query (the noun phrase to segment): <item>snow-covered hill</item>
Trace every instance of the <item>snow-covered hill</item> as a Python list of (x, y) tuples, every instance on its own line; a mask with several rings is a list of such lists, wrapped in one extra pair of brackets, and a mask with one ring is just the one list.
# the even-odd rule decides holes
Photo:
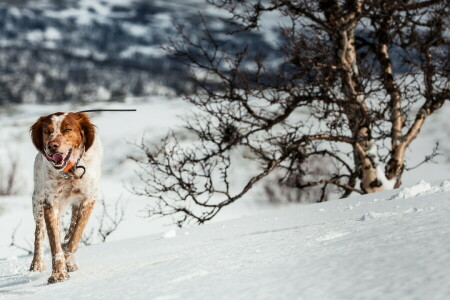
[[(7, 170), (11, 161), (18, 162), (19, 194), (0, 197), (0, 298), (40, 299), (54, 296), (71, 298), (164, 299), (206, 298), (345, 299), (413, 298), (444, 299), (450, 292), (446, 283), (450, 278), (450, 218), (450, 183), (429, 185), (422, 183), (411, 188), (311, 205), (292, 206), (276, 210), (265, 203), (260, 184), (250, 195), (223, 210), (213, 222), (224, 221), (175, 231), (170, 218), (157, 219), (151, 222), (145, 217), (145, 207), (149, 199), (135, 197), (126, 187), (136, 182), (135, 171), (136, 165), (125, 157), (137, 153), (133, 142), (139, 142), (143, 135), (150, 142), (157, 142), (171, 128), (179, 132), (181, 121), (176, 117), (186, 115), (192, 107), (179, 99), (153, 98), (150, 102), (110, 103), (94, 103), (82, 106), (65, 105), (19, 105), (0, 111), (0, 171)], [(10, 246), (12, 233), (16, 227), (15, 244), (31, 249), (34, 226), (31, 212), (32, 166), (36, 151), (30, 141), (28, 129), (39, 116), (58, 111), (73, 111), (100, 108), (138, 108), (136, 113), (92, 113), (91, 117), (105, 146), (101, 194), (111, 210), (119, 197), (127, 206), (124, 220), (103, 245), (94, 237), (92, 246), (81, 247), (78, 254), (80, 269), (69, 281), (51, 286), (45, 285), (49, 274), (29, 274), (27, 269), (31, 259), (23, 250)], [(441, 149), (449, 150), (448, 133), (450, 107), (445, 106), (425, 126), (406, 157), (413, 166), (429, 153), (435, 140), (441, 140)], [(437, 159), (439, 164), (425, 164), (404, 174), (404, 186), (410, 186), (422, 179), (431, 182), (450, 178), (448, 150)], [(97, 204), (86, 232), (98, 227), (102, 206)]]
[[(45, 284), (50, 271), (39, 274), (28, 273), (27, 269), (31, 260), (30, 256), (0, 260), (0, 298), (5, 299), (156, 299), (448, 299), (450, 290), (450, 180), (433, 185), (423, 182), (406, 189), (318, 204), (280, 209), (265, 214), (175, 231), (81, 248), (77, 256), (80, 268), (68, 281), (52, 285)], [(47, 252), (47, 267), (51, 263)]]

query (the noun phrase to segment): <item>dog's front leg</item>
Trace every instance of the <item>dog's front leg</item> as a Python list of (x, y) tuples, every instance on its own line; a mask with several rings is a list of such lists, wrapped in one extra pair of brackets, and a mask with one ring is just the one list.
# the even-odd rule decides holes
[(76, 252), (84, 230), (86, 226), (90, 216), (95, 203), (95, 199), (91, 199), (93, 200), (83, 202), (79, 208), (74, 208), (72, 218), (72, 223), (74, 220), (74, 215), (76, 212), (76, 222), (71, 224), (71, 229), (69, 229), (70, 235), (68, 235), (69, 239), (64, 245), (64, 251), (66, 262), (67, 270), (70, 272), (77, 271), (78, 267), (75, 262), (73, 255)]
[(60, 217), (59, 210), (57, 205), (53, 203), (45, 203), (44, 206), (44, 217), (48, 234), (49, 240), (52, 256), (52, 273), (49, 279), (48, 278), (48, 283), (53, 283), (67, 279), (69, 276), (66, 269), (65, 259), (63, 251), (61, 246), (60, 227), (59, 229)]

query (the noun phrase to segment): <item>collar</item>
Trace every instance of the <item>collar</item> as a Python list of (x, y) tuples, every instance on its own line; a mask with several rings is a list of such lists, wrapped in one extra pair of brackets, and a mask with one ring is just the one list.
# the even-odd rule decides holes
[(86, 168), (83, 166), (79, 165), (79, 163), (85, 151), (85, 147), (83, 146), (79, 148), (80, 152), (80, 154), (76, 162), (77, 163), (73, 163), (69, 162), (65, 169), (64, 167), (63, 174), (63, 176), (66, 178), (71, 178), (75, 176), (77, 175), (75, 173), (76, 169), (81, 169), (84, 171), (83, 172), (79, 178), (80, 179), (83, 177), (86, 172)]
[[(62, 170), (63, 176), (65, 178), (71, 178), (77, 175), (75, 173), (76, 169), (81, 169), (84, 171), (83, 172), (79, 178), (80, 179), (83, 177), (86, 172), (86, 168), (83, 166), (79, 165), (79, 163), (85, 151), (85, 149), (84, 145), (81, 147), (77, 149), (80, 150), (80, 154), (78, 158), (75, 163), (71, 162), (68, 162), (67, 166)], [(45, 158), (50, 161), (49, 156), (45, 150), (45, 148), (43, 148), (43, 153)], [(73, 147), (68, 154), (71, 155), (73, 150), (72, 151)]]

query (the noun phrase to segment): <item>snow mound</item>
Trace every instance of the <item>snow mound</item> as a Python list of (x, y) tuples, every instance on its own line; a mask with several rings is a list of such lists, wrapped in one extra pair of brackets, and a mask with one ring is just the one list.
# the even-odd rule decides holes
[(422, 180), (417, 184), (410, 187), (404, 188), (398, 193), (392, 196), (389, 200), (408, 199), (413, 197), (425, 195), (435, 193), (450, 191), (450, 181), (447, 180), (436, 186), (432, 186), (429, 182)]
[(162, 238), (166, 239), (171, 238), (175, 238), (177, 234), (175, 229), (171, 230), (170, 230), (162, 234)]
[[(450, 201), (450, 182), (424, 189), (413, 188), (417, 195), (406, 201), (372, 201), (379, 195), (367, 195), (305, 206), (294, 206), (258, 215), (195, 227), (189, 227), (189, 235), (179, 229), (157, 234), (80, 248), (75, 255), (80, 268), (65, 282), (52, 285), (45, 284), (51, 273), (49, 252), (45, 255), (47, 271), (35, 274), (28, 271), (32, 256), (0, 258), (0, 298), (25, 300), (72, 299), (297, 299), (447, 299), (450, 294)], [(419, 197), (425, 190), (428, 194)], [(399, 195), (398, 191), (388, 192)]]

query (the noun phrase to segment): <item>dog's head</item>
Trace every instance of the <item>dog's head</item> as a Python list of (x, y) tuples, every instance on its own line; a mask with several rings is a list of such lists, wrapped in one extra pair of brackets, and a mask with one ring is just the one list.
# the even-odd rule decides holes
[(30, 128), (32, 141), (38, 151), (42, 153), (53, 165), (57, 169), (61, 169), (65, 167), (71, 159), (79, 159), (72, 157), (74, 152), (83, 147), (86, 152), (93, 144), (95, 136), (95, 127), (90, 121), (88, 116), (83, 113), (65, 113), (60, 112), (41, 117)]

